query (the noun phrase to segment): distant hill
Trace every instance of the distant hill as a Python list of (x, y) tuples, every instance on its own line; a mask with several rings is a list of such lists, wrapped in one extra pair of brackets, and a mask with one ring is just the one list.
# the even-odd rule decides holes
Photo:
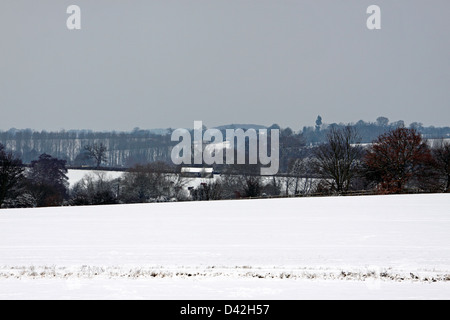
[(242, 129), (244, 130), (253, 129), (257, 130), (262, 129), (267, 129), (268, 127), (266, 126), (254, 124), (230, 124), (226, 125), (212, 127), (219, 130), (234, 129)]

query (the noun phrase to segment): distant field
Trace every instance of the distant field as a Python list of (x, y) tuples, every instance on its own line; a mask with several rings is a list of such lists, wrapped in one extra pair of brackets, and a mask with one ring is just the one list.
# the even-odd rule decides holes
[(73, 186), (83, 178), (88, 175), (105, 175), (105, 178), (109, 179), (113, 179), (118, 178), (122, 176), (124, 172), (116, 171), (91, 170), (71, 169), (69, 169), (67, 175), (69, 179), (69, 184), (71, 188)]
[[(96, 180), (98, 175), (103, 175), (105, 179), (114, 179), (119, 178), (123, 176), (124, 172), (120, 171), (95, 170), (69, 169), (68, 172), (69, 183), (69, 187), (72, 187), (83, 178), (88, 175), (93, 176)], [(212, 179), (196, 178), (184, 178), (184, 186), (187, 191), (187, 187), (198, 187), (202, 182), (206, 182)], [(217, 175), (215, 175), (215, 178), (220, 177)]]

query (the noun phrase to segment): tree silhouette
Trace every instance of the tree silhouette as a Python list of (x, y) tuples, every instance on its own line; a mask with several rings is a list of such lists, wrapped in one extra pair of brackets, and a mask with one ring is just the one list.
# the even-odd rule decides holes
[(450, 143), (448, 142), (440, 141), (439, 145), (433, 149), (432, 153), (434, 158), (436, 162), (436, 166), (439, 173), (443, 182), (444, 192), (450, 192)]
[(38, 160), (32, 161), (30, 171), (28, 175), (29, 183), (29, 189), (36, 200), (38, 206), (54, 206), (61, 205), (67, 196), (68, 180), (67, 174), (66, 161), (55, 158), (47, 154), (42, 154)]
[(23, 177), (23, 169), (21, 160), (13, 156), (12, 152), (6, 152), (4, 146), (0, 143), (0, 207), (1, 207), (6, 198), (10, 196), (11, 191), (15, 188)]
[(401, 193), (408, 187), (408, 183), (414, 180), (419, 180), (426, 177), (433, 165), (433, 161), (430, 149), (427, 144), (416, 130), (401, 127), (390, 131), (378, 137), (365, 155), (364, 161), (366, 168), (366, 175), (368, 179), (377, 183), (380, 191), (384, 193)]
[(316, 123), (315, 128), (316, 132), (320, 131), (322, 124), (322, 117), (319, 115), (316, 120), (315, 123)]
[(327, 182), (331, 181), (333, 187), (338, 193), (349, 189), (352, 180), (356, 174), (356, 169), (358, 162), (362, 154), (362, 149), (358, 146), (359, 140), (358, 134), (354, 128), (348, 126), (342, 129), (338, 129), (332, 128), (327, 135), (327, 143), (319, 146), (314, 150), (315, 160), (315, 168), (317, 173)]
[(106, 162), (107, 160), (106, 156), (107, 148), (103, 143), (98, 144), (94, 143), (95, 144), (85, 146), (85, 150), (88, 151), (88, 156), (89, 156), (94, 159), (96, 163), (96, 167), (99, 168), (103, 162)]

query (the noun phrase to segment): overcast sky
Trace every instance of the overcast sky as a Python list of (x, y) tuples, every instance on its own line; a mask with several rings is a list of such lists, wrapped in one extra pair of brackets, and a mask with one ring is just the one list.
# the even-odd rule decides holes
[[(177, 127), (193, 128), (193, 120), (202, 120), (208, 127), (232, 123), (277, 124), (297, 130), (312, 125), (320, 113), (326, 123), (338, 122), (374, 121), (379, 116), (387, 116), (391, 121), (422, 122), (426, 125), (450, 126), (450, 1), (446, 0), (370, 0), (141, 0), (70, 0), (0, 0), (0, 131), (13, 127), (51, 130), (68, 129), (123, 130)], [(371, 3), (381, 7), (381, 30), (368, 30), (366, 9)], [(68, 30), (66, 8), (74, 3), (81, 8), (81, 30)]]

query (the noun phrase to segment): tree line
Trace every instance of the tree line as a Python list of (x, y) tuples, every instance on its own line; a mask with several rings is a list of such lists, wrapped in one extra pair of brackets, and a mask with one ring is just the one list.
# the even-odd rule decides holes
[[(127, 203), (141, 203), (165, 201), (232, 199), (271, 196), (310, 195), (314, 194), (329, 195), (336, 195), (365, 190), (380, 194), (396, 194), (408, 192), (450, 192), (450, 143), (443, 139), (437, 140), (432, 144), (425, 140), (420, 132), (414, 128), (395, 127), (381, 134), (370, 145), (361, 144), (361, 138), (356, 128), (352, 126), (330, 128), (327, 132), (325, 143), (307, 146), (296, 134), (282, 135), (284, 143), (289, 145), (284, 172), (276, 176), (259, 176), (259, 165), (224, 165), (221, 169), (220, 177), (213, 179), (205, 179), (197, 186), (189, 187), (189, 179), (180, 175), (180, 168), (161, 161), (133, 165), (120, 178), (110, 179), (103, 172), (87, 175), (69, 189), (67, 161), (45, 153), (41, 155), (28, 166), (24, 166), (22, 160), (12, 151), (0, 143), (0, 208), (40, 207), (68, 205), (93, 205)], [(99, 166), (104, 159), (105, 147), (101, 145), (93, 145), (84, 149)]]
[(163, 132), (161, 134), (148, 130), (140, 130), (136, 129), (131, 132), (103, 132), (81, 131), (63, 131), (55, 132), (24, 130), (15, 130), (13, 129), (0, 132), (0, 143), (10, 150), (25, 163), (30, 164), (33, 160), (37, 160), (40, 155), (45, 153), (66, 161), (69, 166), (95, 166), (98, 164), (91, 158), (86, 156), (86, 147), (96, 145), (104, 145), (108, 152), (104, 153), (104, 158), (103, 165), (110, 167), (131, 167), (138, 163), (143, 163), (159, 161), (169, 161), (171, 148), (173, 144), (170, 140), (170, 135)]
[[(0, 131), (0, 143), (10, 150), (26, 164), (38, 159), (41, 154), (48, 154), (59, 159), (65, 160), (68, 166), (84, 166), (97, 167), (101, 166), (119, 168), (130, 168), (138, 164), (143, 164), (161, 161), (170, 164), (171, 160), (171, 151), (176, 142), (171, 141), (171, 130), (143, 130), (136, 128), (130, 132), (96, 132), (84, 130), (77, 130), (53, 132), (11, 129), (7, 131)], [(298, 147), (319, 145), (327, 142), (327, 135), (330, 130), (345, 128), (348, 124), (338, 123), (326, 124), (320, 115), (313, 126), (306, 126), (296, 131), (288, 127), (283, 129), (279, 125), (274, 124), (266, 129), (280, 129), (280, 171), (287, 173), (290, 159), (300, 158), (302, 151)], [(358, 132), (361, 143), (370, 143), (380, 135), (390, 130), (400, 127), (406, 127), (403, 120), (391, 122), (385, 117), (379, 117), (373, 122), (366, 122), (362, 120), (350, 125)], [(439, 128), (431, 126), (425, 128), (422, 123), (414, 122), (408, 126), (420, 132), (424, 138), (450, 137), (450, 127)], [(98, 155), (102, 158), (91, 157), (93, 150), (86, 149), (94, 146), (102, 146), (105, 150)], [(219, 127), (224, 135), (227, 128), (235, 128), (234, 125)]]

